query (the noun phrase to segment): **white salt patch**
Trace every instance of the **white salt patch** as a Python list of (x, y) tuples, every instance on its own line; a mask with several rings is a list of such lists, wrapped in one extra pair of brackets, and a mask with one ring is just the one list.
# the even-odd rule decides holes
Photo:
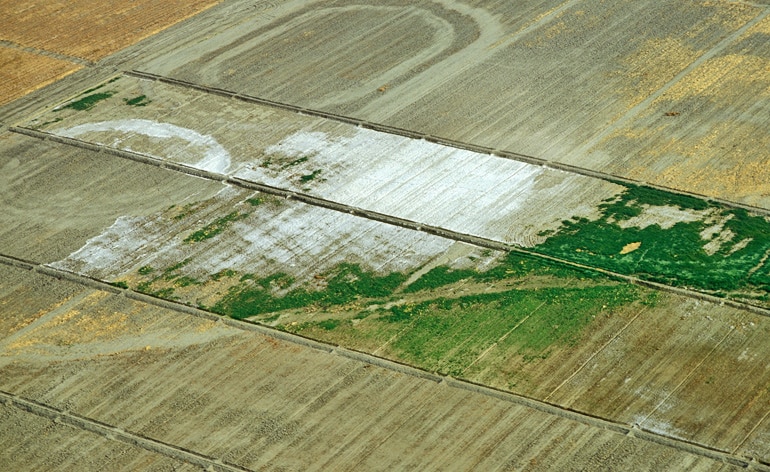
[[(295, 132), (274, 145), (265, 148), (267, 167), (254, 165), (243, 167), (236, 172), (237, 177), (308, 193), (342, 203), (456, 231), (529, 247), (544, 241), (543, 231), (558, 229), (563, 221), (573, 217), (598, 218), (597, 206), (601, 201), (620, 193), (622, 187), (533, 165), (429, 142), (351, 126), (351, 134), (334, 136), (323, 132), (303, 130)], [(572, 198), (575, 188), (584, 187), (587, 182), (592, 189)], [(320, 170), (318, 179), (304, 180), (299, 178)], [(546, 186), (540, 179), (547, 175)]]
[(187, 258), (191, 261), (180, 270), (182, 274), (202, 277), (227, 269), (263, 275), (282, 272), (292, 275), (301, 283), (344, 262), (360, 264), (363, 269), (383, 274), (412, 271), (448, 249), (454, 241), (356, 217), (349, 214), (319, 209), (305, 205), (292, 205), (280, 207), (259, 207), (246, 219), (234, 223), (224, 232), (209, 240), (193, 244), (184, 243), (185, 237), (217, 216), (229, 211), (249, 193), (226, 188), (216, 198), (220, 201), (207, 207), (205, 219), (200, 221), (194, 214), (178, 222), (160, 214), (145, 218), (120, 217), (101, 235), (91, 239), (80, 249), (53, 266), (107, 280), (119, 279), (143, 266), (164, 268)]
[(151, 221), (144, 218), (136, 217), (121, 216), (108, 228), (100, 235), (88, 240), (85, 245), (62, 261), (51, 263), (52, 267), (69, 270), (107, 279), (114, 277), (121, 269), (114, 266), (121, 261), (132, 260), (144, 251), (156, 237), (154, 226)]
[[(126, 119), (82, 124), (69, 128), (56, 130), (55, 133), (62, 136), (75, 138), (84, 134), (92, 132), (114, 132), (143, 135), (152, 138), (163, 139), (178, 138), (188, 142), (193, 146), (201, 146), (204, 150), (204, 157), (197, 162), (191, 165), (196, 168), (208, 171), (222, 173), (226, 172), (230, 166), (230, 155), (213, 137), (201, 134), (193, 130), (168, 123), (161, 123), (144, 119)], [(115, 137), (110, 145), (119, 148), (123, 139)]]

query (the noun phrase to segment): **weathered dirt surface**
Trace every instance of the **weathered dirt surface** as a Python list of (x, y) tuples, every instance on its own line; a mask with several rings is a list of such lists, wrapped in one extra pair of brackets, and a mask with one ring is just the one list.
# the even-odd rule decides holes
[[(306, 107), (321, 109), (423, 133), (514, 152), (684, 190), (770, 208), (764, 176), (767, 118), (761, 111), (767, 109), (767, 6), (737, 2), (688, 2), (668, 1), (618, 2), (610, 6), (599, 0), (561, 2), (536, 0), (506, 4), (495, 2), (411, 2), (407, 8), (398, 2), (315, 4), (282, 4), (269, 13), (241, 11), (254, 19), (254, 28), (241, 23), (225, 29), (222, 23), (204, 33), (211, 36), (165, 54), (155, 50), (138, 69)], [(380, 20), (371, 41), (362, 46), (362, 18)], [(405, 25), (421, 25), (420, 35), (402, 35)]]
[(72, 470), (88, 471), (109, 470), (178, 471), (195, 471), (201, 468), (122, 442), (118, 442), (92, 432), (84, 431), (50, 418), (42, 417), (6, 404), (1, 404), (0, 410), (0, 442), (3, 446), (0, 450), (0, 466), (4, 470)]

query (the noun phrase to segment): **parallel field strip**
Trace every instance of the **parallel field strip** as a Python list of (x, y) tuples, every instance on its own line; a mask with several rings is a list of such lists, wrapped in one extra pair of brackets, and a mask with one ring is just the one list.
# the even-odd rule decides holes
[(314, 206), (341, 212), (391, 225), (422, 232), (487, 249), (516, 253), (583, 270), (592, 271), (617, 280), (622, 280), (635, 285), (671, 293), (716, 304), (725, 305), (770, 318), (770, 309), (752, 304), (718, 297), (699, 291), (646, 280), (600, 268), (579, 263), (540, 253), (492, 239), (459, 232), (438, 226), (430, 225), (341, 203), (300, 192), (204, 170), (131, 151), (122, 150), (73, 138), (24, 127), (9, 127), (10, 131), (18, 134), (102, 153), (222, 183), (249, 190), (261, 192), (297, 201)]
[(100, 435), (113, 440), (124, 442), (167, 457), (201, 467), (208, 471), (237, 472), (249, 472), (252, 470), (235, 465), (227, 463), (185, 448), (147, 437), (141, 434), (125, 431), (119, 428), (97, 420), (59, 409), (55, 407), (4, 391), (0, 391), (0, 399), (4, 404), (35, 415), (85, 431)]
[[(229, 327), (258, 333), (277, 340), (339, 356), (392, 371), (503, 401), (596, 428), (658, 444), (683, 452), (752, 470), (770, 472), (770, 463), (754, 457), (748, 457), (641, 428), (637, 425), (631, 426), (540, 400), (449, 376), (444, 376), (393, 360), (315, 340), (250, 321), (232, 319), (180, 303), (117, 287), (97, 279), (19, 258), (0, 254), (0, 264), (31, 271), (50, 277), (70, 282), (183, 314), (223, 323)], [(75, 427), (118, 439), (173, 458), (200, 465), (205, 462), (216, 470), (250, 470), (234, 466), (184, 448), (148, 438), (113, 426), (9, 393), (0, 391), (0, 397), (9, 405), (41, 416), (66, 422)]]
[(8, 40), (0, 40), (0, 47), (4, 47), (12, 49), (15, 49), (34, 54), (68, 62), (87, 67), (93, 67), (96, 63), (92, 61), (79, 57), (50, 51), (29, 46), (22, 45)]
[(150, 80), (251, 103), (262, 105), (299, 114), (327, 119), (333, 121), (352, 125), (371, 130), (429, 142), (450, 147), (517, 161), (588, 177), (595, 178), (614, 183), (643, 186), (679, 195), (688, 196), (723, 205), (730, 208), (739, 208), (759, 214), (770, 216), (770, 209), (741, 203), (733, 201), (647, 182), (622, 176), (540, 158), (514, 152), (417, 132), (403, 128), (386, 125), (357, 118), (289, 104), (253, 96), (220, 88), (204, 86), (191, 82), (136, 70), (122, 72), (124, 75), (141, 79)]

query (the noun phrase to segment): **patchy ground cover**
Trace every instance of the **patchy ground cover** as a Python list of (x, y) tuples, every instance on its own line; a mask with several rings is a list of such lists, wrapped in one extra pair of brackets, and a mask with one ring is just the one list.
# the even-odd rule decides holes
[(55, 266), (111, 281), (118, 286), (193, 305), (233, 318), (247, 318), (311, 337), (384, 355), (428, 369), (462, 377), (467, 369), (480, 362), (482, 354), (494, 345), (518, 362), (528, 363), (548, 358), (552, 351), (577, 344), (587, 326), (604, 313), (637, 311), (641, 305), (654, 303), (655, 293), (590, 271), (577, 269), (531, 256), (486, 250), (421, 233), (234, 188), (226, 188), (213, 199), (174, 206), (145, 218), (120, 218), (110, 229)]
[[(52, 470), (201, 470), (114, 440), (111, 427), (230, 464), (252, 470), (281, 467), (294, 470), (322, 462), (333, 470), (388, 470), (394, 467), (420, 470), (475, 469), (493, 470), (518, 464), (530, 471), (611, 464), (621, 469), (654, 468), (661, 463), (687, 470), (723, 470), (723, 463), (663, 444), (655, 443), (490, 396), (406, 374), (295, 343), (127, 299), (121, 295), (99, 293), (51, 276), (47, 287), (33, 281), (38, 275), (19, 269), (8, 269), (0, 280), (0, 290), (12, 285), (33, 293), (87, 291), (87, 295), (60, 308), (43, 309), (42, 319), (24, 332), (0, 337), (0, 390), (56, 408), (62, 413), (44, 419), (6, 400), (0, 408), (0, 440), (9, 445), (0, 451), (0, 465), (10, 470), (21, 468)], [(69, 417), (94, 419), (103, 430), (95, 435), (67, 422)], [(9, 350), (6, 345), (23, 344)]]
[[(119, 76), (94, 88), (29, 124), (53, 133), (138, 152), (262, 183), (405, 219), (491, 239), (569, 261), (669, 285), (686, 287), (720, 296), (762, 304), (770, 302), (770, 270), (765, 263), (770, 252), (770, 222), (763, 216), (701, 199), (646, 187), (621, 184), (357, 127), (320, 118), (304, 116), (136, 78)], [(185, 238), (185, 243), (199, 242), (246, 218), (244, 211), (231, 210), (215, 215)], [(231, 119), (228, 123), (194, 119), (213, 107), (225, 110)], [(462, 273), (442, 273), (440, 266), (417, 282), (427, 288), (442, 276), (458, 278)], [(217, 307), (241, 305), (233, 299), (224, 304), (205, 303)], [(275, 275), (271, 272), (253, 276), (257, 281)]]
[(536, 247), (535, 251), (572, 261), (674, 286), (683, 286), (709, 292), (718, 296), (767, 302), (770, 291), (770, 272), (766, 263), (770, 250), (770, 223), (766, 217), (737, 208), (729, 208), (702, 200), (643, 187), (628, 187), (619, 199), (601, 204), (602, 217), (594, 221), (579, 219), (566, 221), (559, 231), (551, 233), (543, 244)]

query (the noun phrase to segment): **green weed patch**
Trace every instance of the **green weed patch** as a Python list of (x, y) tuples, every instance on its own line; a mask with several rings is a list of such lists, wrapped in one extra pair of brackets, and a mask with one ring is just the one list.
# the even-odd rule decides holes
[(315, 305), (326, 307), (347, 304), (359, 298), (379, 298), (389, 296), (407, 277), (399, 272), (381, 276), (362, 270), (359, 265), (343, 263), (322, 276), (326, 282), (325, 289), (315, 290), (300, 287), (289, 291), (283, 295), (276, 295), (277, 291), (285, 290), (294, 283), (294, 279), (285, 274), (275, 274), (260, 279), (250, 274), (242, 277), (239, 284), (231, 287), (226, 295), (211, 308), (215, 312), (240, 319), (271, 312)]
[(184, 240), (185, 243), (193, 243), (212, 238), (220, 233), (230, 226), (233, 222), (241, 220), (249, 216), (248, 214), (235, 211), (223, 217), (219, 218), (213, 222), (207, 225), (203, 228), (188, 235)]
[[(685, 286), (708, 291), (752, 290), (758, 286), (765, 290), (770, 286), (770, 275), (766, 269), (751, 271), (759, 265), (770, 248), (770, 225), (763, 217), (751, 215), (745, 210), (728, 208), (698, 199), (642, 187), (630, 187), (619, 200), (601, 205), (602, 217), (594, 222), (585, 219), (564, 221), (559, 233), (549, 235), (544, 243), (533, 249), (538, 252), (579, 263), (674, 286)], [(656, 223), (642, 229), (637, 227), (622, 228), (619, 223), (642, 214), (645, 206), (667, 206), (696, 211), (711, 210), (710, 220), (679, 222), (666, 230)], [(700, 234), (720, 221), (724, 232), (729, 230), (733, 236), (711, 255), (704, 248), (707, 242)], [(624, 247), (633, 243), (640, 243), (637, 249), (622, 255)]]
[(507, 357), (518, 356), (525, 362), (547, 358), (556, 347), (573, 345), (579, 341), (584, 330), (600, 313), (610, 317), (612, 312), (635, 302), (653, 303), (657, 294), (626, 283), (613, 283), (580, 288), (560, 287), (478, 294), (455, 298), (439, 298), (419, 303), (394, 306), (386, 310), (381, 310), (376, 317), (369, 316), (356, 325), (348, 321), (327, 320), (303, 323), (291, 329), (304, 334), (310, 333), (322, 339), (363, 339), (380, 332), (395, 333), (389, 348), (399, 359), (422, 368), (448, 375), (459, 376), (492, 345), (505, 352)]
[(101, 92), (88, 95), (76, 101), (70, 103), (56, 110), (57, 111), (65, 109), (72, 109), (80, 111), (85, 111), (91, 109), (99, 102), (107, 99), (113, 96), (117, 92), (111, 91), (106, 92)]
[(131, 106), (143, 107), (152, 102), (149, 98), (144, 95), (140, 95), (130, 99), (127, 98), (123, 100), (125, 104)]

